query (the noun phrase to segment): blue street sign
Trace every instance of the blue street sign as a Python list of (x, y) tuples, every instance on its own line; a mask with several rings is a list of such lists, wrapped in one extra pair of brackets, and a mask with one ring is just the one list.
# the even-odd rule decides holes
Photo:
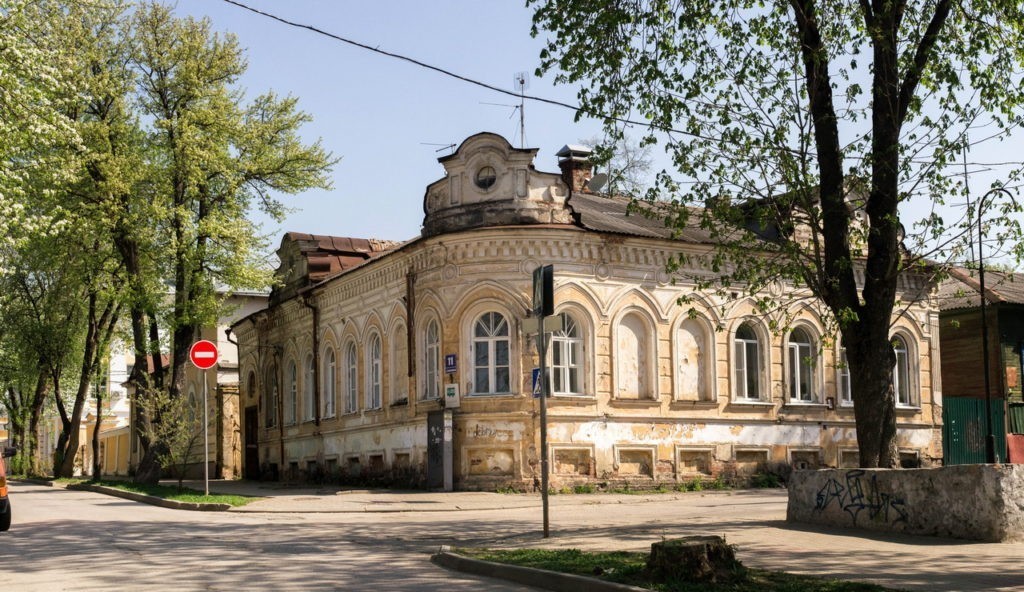
[(454, 374), (457, 370), (457, 354), (446, 354), (444, 358), (445, 374)]

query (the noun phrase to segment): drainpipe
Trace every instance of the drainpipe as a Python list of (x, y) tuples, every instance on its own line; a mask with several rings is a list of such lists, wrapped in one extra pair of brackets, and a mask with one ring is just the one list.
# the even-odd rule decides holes
[(307, 308), (311, 309), (312, 313), (313, 372), (314, 416), (315, 425), (319, 427), (321, 423), (321, 403), (320, 380), (320, 341), (319, 337), (320, 315), (320, 310), (318, 306), (312, 303), (313, 295), (311, 291), (303, 295), (302, 302)]

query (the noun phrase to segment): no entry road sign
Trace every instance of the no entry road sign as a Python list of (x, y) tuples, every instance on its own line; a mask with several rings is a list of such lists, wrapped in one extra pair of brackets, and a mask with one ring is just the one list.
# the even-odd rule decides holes
[(211, 368), (218, 362), (218, 350), (216, 345), (210, 341), (206, 340), (201, 340), (194, 343), (190, 349), (190, 359), (197, 368), (204, 370)]

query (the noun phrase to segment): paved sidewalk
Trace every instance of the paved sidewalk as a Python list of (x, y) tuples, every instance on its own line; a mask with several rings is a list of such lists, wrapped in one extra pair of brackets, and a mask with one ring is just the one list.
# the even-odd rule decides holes
[[(540, 494), (502, 494), (490, 492), (437, 492), (342, 488), (335, 486), (311, 486), (266, 482), (216, 480), (210, 482), (210, 492), (263, 498), (244, 506), (232, 508), (232, 512), (309, 513), (365, 513), (487, 511), (497, 511), (540, 507), (541, 501)], [(551, 507), (646, 503), (676, 500), (689, 495), (684, 493), (651, 493), (647, 494), (609, 494), (553, 495), (549, 497)], [(186, 487), (202, 491), (203, 481), (184, 481)]]
[[(502, 494), (482, 492), (434, 493), (343, 489), (335, 487), (298, 487), (275, 483), (212, 481), (210, 491), (257, 496), (265, 498), (230, 512), (313, 513), (339, 513), (338, 519), (356, 521), (360, 524), (436, 524), (459, 534), (449, 543), (507, 548), (540, 547), (647, 551), (653, 541), (695, 534), (721, 534), (738, 547), (738, 557), (748, 566), (848, 580), (868, 581), (899, 589), (954, 592), (982, 590), (1024, 591), (1024, 543), (986, 543), (786, 523), (786, 490), (747, 490), (628, 495), (593, 494), (551, 496), (551, 538), (540, 537), (540, 494)], [(202, 489), (202, 481), (188, 484)]]

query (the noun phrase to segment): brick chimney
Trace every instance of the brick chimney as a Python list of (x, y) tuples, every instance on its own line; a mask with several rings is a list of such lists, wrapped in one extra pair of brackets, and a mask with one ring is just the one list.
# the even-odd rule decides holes
[(585, 191), (585, 185), (592, 178), (593, 166), (590, 160), (592, 149), (581, 145), (566, 145), (555, 154), (559, 158), (558, 163), (561, 170), (561, 176), (563, 180), (569, 187), (572, 193)]

